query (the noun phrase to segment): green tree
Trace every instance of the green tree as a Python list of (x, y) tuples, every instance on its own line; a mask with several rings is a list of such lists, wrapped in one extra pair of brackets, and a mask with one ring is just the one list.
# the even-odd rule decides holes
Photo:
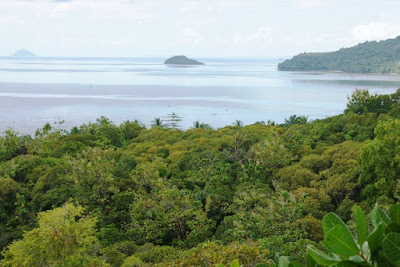
[(178, 114), (173, 112), (171, 114), (167, 114), (167, 116), (165, 118), (165, 122), (166, 122), (165, 126), (169, 128), (176, 129), (180, 128), (180, 122), (182, 121), (182, 117)]
[(98, 247), (98, 243), (95, 234), (95, 219), (84, 215), (84, 208), (71, 204), (67, 204), (62, 207), (50, 211), (39, 213), (38, 217), (39, 227), (30, 231), (25, 233), (23, 239), (12, 243), (3, 253), (4, 258), (1, 262), (2, 266), (100, 266), (108, 266), (102, 260), (96, 257)]
[(302, 116), (292, 115), (287, 119), (285, 119), (284, 124), (283, 122), (282, 126), (287, 126), (295, 124), (306, 124), (308, 122), (308, 118), (306, 116)]
[(151, 126), (152, 127), (165, 127), (164, 122), (163, 124), (163, 120), (160, 119), (162, 118), (156, 118), (152, 121)]
[(400, 120), (395, 119), (391, 119), (380, 123), (376, 128), (375, 131), (376, 138), (365, 146), (362, 149), (360, 157), (360, 165), (362, 169), (362, 174), (360, 178), (363, 188), (363, 196), (371, 203), (377, 201), (387, 203), (393, 202), (395, 195), (395, 191), (398, 186), (398, 180), (400, 176), (400, 158), (398, 152), (400, 149)]
[(194, 124), (193, 125), (192, 129), (210, 129), (212, 128), (209, 124), (203, 123), (198, 122), (200, 121), (196, 121), (192, 123)]

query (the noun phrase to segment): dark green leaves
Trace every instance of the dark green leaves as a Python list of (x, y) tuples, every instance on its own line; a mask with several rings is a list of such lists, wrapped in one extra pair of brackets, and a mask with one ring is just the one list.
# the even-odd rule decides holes
[(390, 214), (392, 222), (395, 223), (400, 224), (400, 204), (395, 204), (397, 205), (393, 205), (390, 210)]
[(400, 234), (398, 233), (389, 233), (386, 238), (383, 240), (382, 245), (383, 248), (385, 253), (390, 260), (391, 261), (396, 265), (394, 266), (400, 266)]
[(381, 246), (382, 241), (384, 237), (385, 230), (383, 225), (381, 224), (379, 224), (370, 234), (367, 238), (367, 240), (369, 244), (370, 250), (373, 252)]
[(303, 267), (303, 266), (300, 262), (294, 261), (293, 261), (289, 263), (288, 267)]

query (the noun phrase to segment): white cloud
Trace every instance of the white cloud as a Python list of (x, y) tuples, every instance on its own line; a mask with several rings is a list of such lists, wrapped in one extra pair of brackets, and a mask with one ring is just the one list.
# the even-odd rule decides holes
[[(275, 1), (257, 0), (77, 0), (0, 0), (0, 35), (8, 37), (0, 49), (0, 55), (7, 55), (16, 48), (27, 47), (42, 55), (119, 56), (162, 56), (173, 51), (187, 51), (191, 54), (213, 56), (227, 56), (289, 54), (307, 51), (331, 51), (367, 40), (384, 39), (396, 36), (400, 31), (400, 18), (397, 11), (400, 7), (400, 0), (288, 0)], [(341, 18), (337, 19), (339, 13)]]
[(399, 25), (395, 25), (387, 22), (376, 21), (363, 25), (358, 25), (352, 28), (352, 32), (353, 40), (357, 42), (361, 42), (375, 40), (382, 40), (395, 37), (400, 35), (400, 29)]
[(0, 24), (8, 24), (12, 25), (19, 24), (23, 24), (25, 23), (24, 20), (17, 16), (5, 16), (1, 17), (0, 15)]
[(298, 1), (297, 6), (300, 8), (305, 8), (303, 9), (310, 8), (315, 8), (323, 6), (323, 4), (324, 4), (322, 0), (299, 0), (299, 3)]
[(231, 0), (229, 1), (225, 1), (219, 0), (221, 1), (213, 1), (213, 3), (208, 5), (207, 7), (208, 11), (225, 11), (228, 9), (234, 9), (248, 7), (253, 5), (251, 1), (235, 1)]
[(185, 2), (179, 9), (180, 12), (185, 13), (196, 10), (199, 6), (199, 2), (187, 1), (189, 2)]
[(235, 34), (234, 39), (234, 41), (236, 44), (253, 42), (259, 41), (263, 41), (267, 40), (270, 36), (273, 30), (271, 27), (267, 27), (263, 26), (265, 27), (258, 27), (255, 32), (247, 34), (239, 33)]
[(200, 34), (192, 28), (189, 28), (187, 27), (183, 29), (182, 38), (182, 42), (185, 44), (192, 45), (196, 45), (200, 43), (203, 39), (202, 35)]

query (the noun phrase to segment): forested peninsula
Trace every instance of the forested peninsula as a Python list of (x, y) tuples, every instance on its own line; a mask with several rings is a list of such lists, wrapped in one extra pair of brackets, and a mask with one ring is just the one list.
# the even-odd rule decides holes
[(343, 114), (310, 122), (305, 117), (293, 115), (282, 124), (260, 122), (245, 126), (239, 121), (233, 125), (214, 130), (206, 124), (197, 122), (188, 130), (173, 129), (158, 119), (148, 129), (138, 121), (127, 121), (117, 126), (105, 117), (66, 131), (47, 124), (32, 137), (8, 130), (0, 138), (0, 266), (217, 266), (303, 266), (398, 266), (400, 217), (400, 184), (400, 89), (392, 95), (371, 95), (368, 91), (358, 90), (349, 98), (347, 108)]
[(284, 61), (278, 65), (278, 69), (284, 71), (338, 71), (354, 73), (369, 73), (392, 74), (400, 74), (400, 36), (396, 38), (378, 42), (374, 41), (362, 43), (350, 48), (343, 48), (335, 52), (317, 53), (302, 53), (290, 59)]

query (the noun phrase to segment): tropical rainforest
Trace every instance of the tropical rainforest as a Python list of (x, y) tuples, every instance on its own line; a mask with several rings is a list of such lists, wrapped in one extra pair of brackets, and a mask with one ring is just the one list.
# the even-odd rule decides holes
[(278, 70), (295, 71), (337, 71), (357, 73), (370, 73), (393, 74), (400, 74), (400, 36), (396, 38), (378, 42), (374, 41), (362, 43), (350, 48), (343, 48), (335, 52), (317, 53), (302, 53), (290, 59), (286, 60), (278, 65)]
[[(116, 126), (106, 116), (67, 131), (48, 123), (32, 136), (19, 134), (9, 129), (0, 138), (0, 228), (1, 266), (214, 266), (240, 266), (331, 266), (399, 266), (400, 262), (396, 257), (400, 223), (400, 171), (400, 90), (390, 95), (373, 95), (365, 90), (356, 90), (348, 100), (347, 107), (343, 114), (310, 122), (306, 117), (293, 115), (281, 124), (259, 122), (245, 126), (239, 120), (230, 126), (215, 130), (205, 123), (195, 122), (192, 129), (182, 130), (157, 118), (149, 130), (138, 121), (128, 121)], [(340, 250), (332, 240), (338, 236), (341, 243), (350, 242), (348, 248)], [(374, 260), (378, 256), (386, 261)], [(357, 235), (358, 242), (351, 241)]]

